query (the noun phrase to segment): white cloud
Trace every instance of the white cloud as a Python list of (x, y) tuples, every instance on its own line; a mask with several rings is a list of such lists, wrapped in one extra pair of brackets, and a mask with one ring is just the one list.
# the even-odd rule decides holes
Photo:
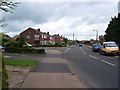
[(52, 3), (40, 2), (36, 3), (35, 1), (31, 0), (32, 1), (33, 1), (32, 3), (28, 2), (22, 3), (19, 5), (18, 6), (14, 12), (14, 14), (8, 14), (10, 13), (5, 14), (7, 18), (7, 20), (8, 26), (3, 30), (11, 32), (8, 34), (12, 36), (21, 32), (27, 28), (32, 27), (37, 28), (35, 29), (39, 28), (44, 32), (50, 32), (50, 34), (60, 34), (69, 38), (72, 39), (72, 37), (73, 33), (74, 33), (77, 39), (88, 39), (95, 38), (95, 32), (92, 30), (99, 30), (99, 35), (104, 34), (104, 33), (111, 18), (112, 17), (116, 16), (118, 11), (117, 6), (117, 2), (98, 2), (80, 2), (50, 2)]

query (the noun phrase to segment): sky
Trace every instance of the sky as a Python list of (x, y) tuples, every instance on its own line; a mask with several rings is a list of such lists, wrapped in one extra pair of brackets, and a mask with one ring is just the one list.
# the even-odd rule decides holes
[(26, 29), (30, 27), (37, 29), (40, 28), (41, 31), (44, 32), (48, 32), (52, 35), (55, 34), (59, 34), (69, 39), (73, 39), (73, 32), (76, 40), (85, 40), (96, 39), (96, 31), (93, 30), (97, 30), (99, 35), (104, 35), (105, 33), (106, 28), (107, 28), (109, 23), (111, 19), (111, 17), (117, 16), (118, 10), (118, 2), (119, 0), (110, 0), (86, 0), (49, 0), (51, 1), (45, 0), (12, 0), (16, 2), (22, 2), (14, 9), (16, 10), (11, 10), (15, 13), (7, 13), (3, 12), (2, 15), (2, 17), (6, 17), (6, 21), (3, 23), (7, 23), (8, 25), (2, 29), (3, 32), (7, 32), (8, 35), (12, 37), (19, 34), (20, 33)]

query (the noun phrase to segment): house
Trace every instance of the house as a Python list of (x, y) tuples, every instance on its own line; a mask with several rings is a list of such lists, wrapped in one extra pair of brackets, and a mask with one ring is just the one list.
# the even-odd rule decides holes
[(41, 32), (42, 38), (40, 40), (40, 44), (45, 45), (51, 44), (55, 44), (54, 37), (53, 36), (48, 33), (50, 32), (44, 33), (46, 32)]
[(12, 41), (16, 41), (17, 39), (18, 37), (19, 39), (19, 35), (14, 35), (16, 36), (12, 37)]
[(40, 38), (42, 38), (40, 31), (40, 29), (37, 30), (32, 28), (29, 28), (24, 31), (20, 33), (20, 37), (24, 38), (25, 41), (30, 44), (39, 44), (40, 42)]
[(63, 43), (63, 37), (58, 34), (54, 34), (53, 36), (55, 41), (55, 44), (58, 44)]
[(20, 37), (24, 38), (25, 41), (30, 44), (39, 44), (46, 45), (51, 44), (55, 44), (55, 40), (53, 36), (48, 33), (50, 32), (45, 33), (47, 32), (41, 32), (40, 29), (37, 29), (37, 30), (33, 28), (29, 28), (24, 31), (20, 33)]

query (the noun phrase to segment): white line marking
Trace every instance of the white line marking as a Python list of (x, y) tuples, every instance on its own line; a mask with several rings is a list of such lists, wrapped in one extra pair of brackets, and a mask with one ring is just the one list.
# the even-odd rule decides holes
[(85, 52), (82, 53), (87, 54)]
[(87, 54), (86, 51), (85, 53), (81, 47), (80, 48), (83, 54)]
[(95, 59), (99, 59), (97, 57), (90, 55), (89, 56)]
[(65, 53), (69, 50), (71, 49), (70, 48), (66, 49), (67, 50), (63, 53)]
[(116, 65), (114, 64), (113, 64), (104, 60), (101, 61), (109, 65), (114, 66)]

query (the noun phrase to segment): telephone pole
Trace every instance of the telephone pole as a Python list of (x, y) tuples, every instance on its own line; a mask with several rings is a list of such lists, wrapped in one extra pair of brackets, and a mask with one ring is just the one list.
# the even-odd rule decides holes
[(73, 34), (73, 46), (74, 44), (74, 32)]
[(92, 31), (96, 31), (96, 43), (98, 43), (98, 30), (94, 30)]

